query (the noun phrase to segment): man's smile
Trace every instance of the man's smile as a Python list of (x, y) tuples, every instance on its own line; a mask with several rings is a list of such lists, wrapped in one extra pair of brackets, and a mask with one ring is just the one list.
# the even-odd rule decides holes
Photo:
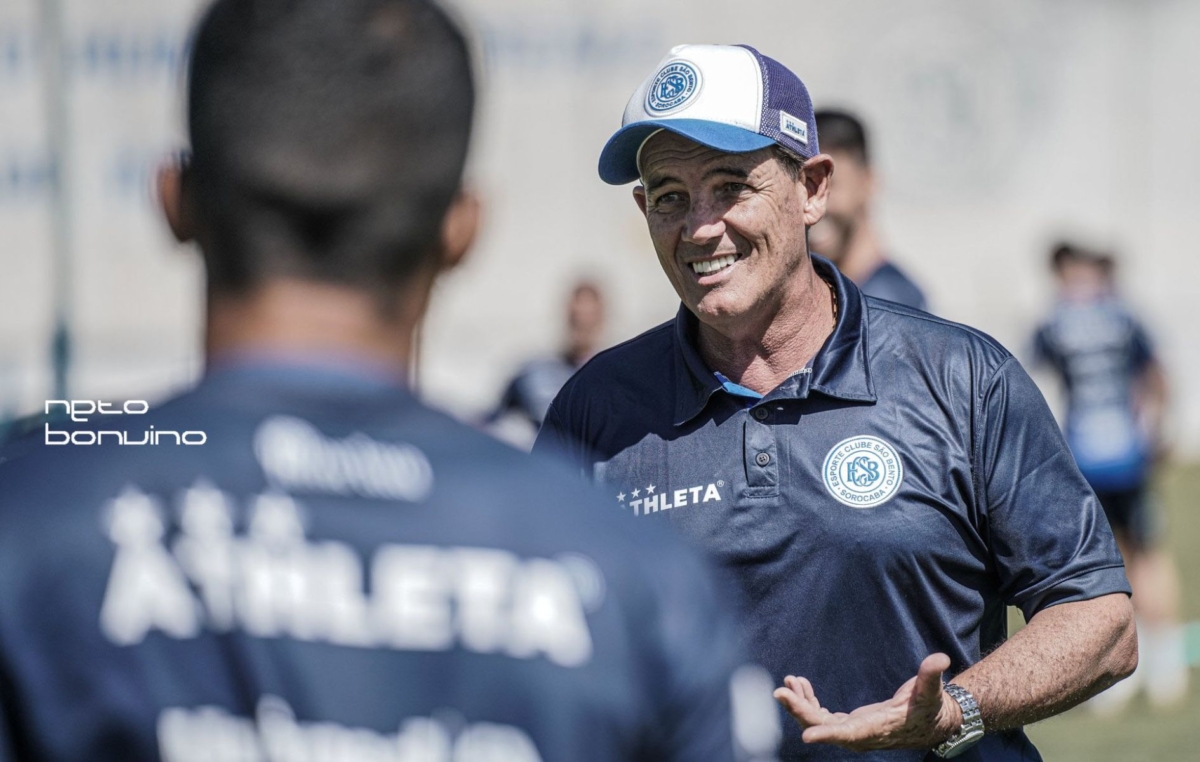
[(700, 260), (689, 262), (686, 266), (690, 268), (701, 285), (711, 285), (723, 279), (727, 272), (731, 270), (733, 266), (745, 257), (736, 251)]
[(694, 272), (701, 275), (717, 272), (730, 266), (736, 262), (738, 258), (737, 254), (727, 254), (714, 259), (691, 262), (691, 267)]

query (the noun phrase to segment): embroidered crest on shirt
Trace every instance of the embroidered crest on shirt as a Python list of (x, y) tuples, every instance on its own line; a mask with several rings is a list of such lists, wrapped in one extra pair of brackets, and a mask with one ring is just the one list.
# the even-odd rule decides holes
[(834, 446), (826, 456), (822, 470), (823, 481), (829, 493), (842, 504), (855, 508), (868, 508), (880, 505), (891, 499), (897, 492), (903, 480), (903, 465), (898, 453), (892, 445), (877, 437), (861, 435), (843, 440)]

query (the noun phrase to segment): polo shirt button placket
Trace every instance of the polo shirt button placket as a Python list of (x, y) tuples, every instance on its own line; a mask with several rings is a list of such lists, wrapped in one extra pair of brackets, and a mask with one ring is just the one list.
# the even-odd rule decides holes
[(778, 493), (778, 470), (776, 452), (777, 445), (775, 428), (771, 423), (772, 415), (768, 405), (761, 405), (750, 410), (749, 418), (745, 423), (743, 447), (747, 477), (747, 486), (756, 496), (761, 497)]

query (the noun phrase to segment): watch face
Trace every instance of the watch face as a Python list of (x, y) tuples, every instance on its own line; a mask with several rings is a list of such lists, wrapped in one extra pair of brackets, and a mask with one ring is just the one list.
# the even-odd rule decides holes
[(947, 742), (940, 747), (934, 752), (943, 758), (953, 758), (963, 753), (976, 744), (984, 737), (984, 731), (982, 728), (974, 728)]

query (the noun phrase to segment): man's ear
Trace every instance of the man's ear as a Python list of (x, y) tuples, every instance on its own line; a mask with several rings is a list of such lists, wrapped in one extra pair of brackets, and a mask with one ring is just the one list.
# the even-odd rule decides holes
[(180, 154), (163, 163), (158, 170), (156, 177), (156, 189), (159, 203), (169, 227), (177, 241), (184, 243), (194, 240), (196, 233), (195, 217), (190, 189), (190, 171), (189, 161), (186, 155)]
[(634, 199), (640, 211), (645, 215), (647, 211), (647, 199), (645, 189), (643, 185), (636, 185), (632, 191)]
[(443, 218), (441, 236), (441, 251), (439, 267), (443, 271), (452, 269), (462, 262), (475, 241), (481, 223), (482, 205), (479, 196), (472, 191), (463, 189), (457, 194)]
[(803, 178), (807, 194), (804, 206), (804, 222), (806, 226), (811, 226), (821, 219), (825, 214), (834, 166), (832, 158), (826, 154), (820, 154), (807, 160), (804, 165)]

